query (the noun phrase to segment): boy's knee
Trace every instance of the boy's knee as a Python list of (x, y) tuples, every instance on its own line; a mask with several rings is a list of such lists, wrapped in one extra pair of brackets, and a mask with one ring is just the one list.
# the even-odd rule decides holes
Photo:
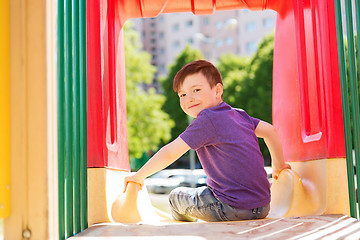
[(170, 210), (172, 215), (175, 220), (180, 221), (188, 221), (192, 222), (197, 220), (196, 219), (186, 215), (185, 213), (187, 208), (189, 207), (188, 205), (188, 201), (186, 201), (186, 197), (184, 196), (187, 196), (186, 191), (188, 188), (183, 187), (179, 187), (177, 188), (172, 190), (169, 194)]
[(181, 187), (180, 187), (173, 189), (169, 194), (169, 199), (170, 203), (176, 199), (178, 198), (179, 194), (180, 191), (179, 191)]
[(184, 200), (183, 197), (184, 196), (186, 192), (186, 188), (184, 187), (180, 187), (173, 189), (169, 194), (169, 200), (171, 207), (173, 207), (177, 208), (180, 206), (177, 206), (182, 204), (179, 202), (184, 202), (180, 200)]

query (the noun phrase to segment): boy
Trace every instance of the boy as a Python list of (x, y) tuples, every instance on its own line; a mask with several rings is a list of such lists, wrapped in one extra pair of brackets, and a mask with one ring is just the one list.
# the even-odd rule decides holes
[(128, 182), (136, 182), (142, 187), (146, 177), (170, 165), (191, 148), (197, 151), (198, 156), (204, 170), (208, 177), (207, 186), (198, 188), (177, 188), (171, 192), (169, 198), (172, 214), (175, 220), (186, 221), (192, 221), (196, 218), (206, 221), (227, 221), (265, 218), (269, 212), (270, 194), (270, 185), (263, 164), (263, 158), (259, 148), (257, 137), (263, 137), (272, 157), (273, 176), (276, 180), (281, 169), (290, 168), (288, 164), (284, 163), (281, 145), (277, 134), (273, 126), (268, 123), (248, 116), (245, 111), (232, 108), (222, 100), (223, 88), (220, 72), (209, 61), (199, 60), (186, 65), (176, 74), (173, 84), (173, 88), (180, 98), (180, 105), (184, 112), (195, 119), (179, 137), (159, 150), (138, 172), (131, 176), (125, 178), (125, 192)]

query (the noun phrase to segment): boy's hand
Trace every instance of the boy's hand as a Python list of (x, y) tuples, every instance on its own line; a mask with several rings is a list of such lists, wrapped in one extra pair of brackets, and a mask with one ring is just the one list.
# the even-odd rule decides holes
[(272, 175), (275, 180), (277, 180), (279, 175), (282, 170), (287, 169), (291, 169), (291, 166), (289, 164), (285, 163), (282, 166), (277, 168), (273, 167), (273, 170)]
[(123, 193), (125, 193), (127, 189), (128, 184), (129, 182), (133, 182), (139, 185), (140, 185), (140, 190), (141, 190), (144, 184), (144, 178), (141, 177), (136, 173), (133, 174), (129, 176), (126, 176), (124, 179), (124, 188)]

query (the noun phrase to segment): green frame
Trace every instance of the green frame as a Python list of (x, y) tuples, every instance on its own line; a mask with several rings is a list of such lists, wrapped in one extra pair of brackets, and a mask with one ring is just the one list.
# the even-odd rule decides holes
[(58, 0), (58, 16), (57, 68), (58, 134), (58, 187), (59, 221), (59, 239), (65, 239), (87, 228), (87, 122), (86, 60), (86, 0)]

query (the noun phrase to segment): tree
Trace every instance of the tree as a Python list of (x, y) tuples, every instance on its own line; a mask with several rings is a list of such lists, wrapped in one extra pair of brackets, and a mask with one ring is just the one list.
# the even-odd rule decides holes
[[(217, 66), (223, 76), (224, 92), (224, 101), (230, 104), (231, 106), (243, 109), (251, 116), (272, 123), (272, 81), (273, 57), (274, 35), (269, 35), (260, 43), (257, 51), (251, 59), (233, 55), (225, 55), (221, 57)], [(265, 159), (269, 157), (269, 152), (263, 140), (259, 140), (260, 148)]]
[(162, 110), (165, 101), (165, 97), (156, 93), (155, 89), (151, 88), (146, 90), (143, 86), (152, 82), (156, 69), (150, 64), (151, 58), (150, 54), (141, 50), (141, 44), (139, 40), (138, 35), (131, 27), (131, 22), (128, 21), (124, 27), (125, 60), (126, 74), (127, 108), (127, 117), (128, 137), (129, 153), (130, 159), (141, 157), (143, 153), (151, 150), (155, 151), (162, 142), (167, 142), (170, 138), (170, 129), (174, 124), (167, 113)]
[(231, 53), (227, 54), (222, 54), (217, 65), (217, 67), (219, 70), (221, 74), (223, 79), (227, 78), (229, 73), (230, 73), (237, 70), (245, 69), (249, 64), (249, 59), (250, 58), (246, 57), (237, 56)]
[(160, 82), (166, 98), (166, 103), (163, 107), (163, 110), (170, 115), (171, 119), (175, 120), (175, 125), (171, 131), (171, 139), (174, 139), (185, 130), (188, 125), (188, 118), (186, 114), (185, 114), (180, 107), (179, 97), (177, 95), (173, 90), (173, 79), (178, 71), (186, 64), (191, 62), (195, 60), (204, 59), (200, 51), (192, 49), (188, 46), (176, 57), (173, 64), (169, 68), (169, 72), (168, 76), (160, 79)]
[(250, 62), (249, 69), (248, 81), (245, 81), (242, 93), (239, 97), (240, 102), (244, 102), (248, 113), (253, 116), (261, 119), (268, 122), (272, 123), (272, 95), (273, 63), (274, 35), (273, 34), (264, 38), (260, 44), (257, 51)]
[(225, 54), (221, 56), (218, 62), (217, 67), (221, 74), (223, 82), (224, 88), (223, 100), (227, 103), (234, 107), (241, 107), (241, 103), (238, 99), (242, 91), (244, 85), (244, 81), (246, 81), (248, 77), (248, 71), (250, 59), (247, 57), (243, 57), (237, 56), (231, 53), (229, 54)]

